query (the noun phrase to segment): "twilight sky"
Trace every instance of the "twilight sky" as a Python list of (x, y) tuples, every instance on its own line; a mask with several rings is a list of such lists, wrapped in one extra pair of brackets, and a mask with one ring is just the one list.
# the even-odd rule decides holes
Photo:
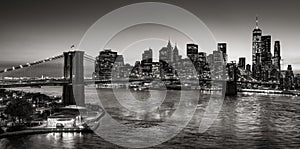
[[(1, 0), (0, 5), (0, 64), (14, 62), (22, 63), (37, 60), (51, 56), (60, 54), (68, 49), (73, 44), (77, 45), (84, 34), (92, 24), (105, 14), (118, 8), (126, 5), (138, 2), (144, 2), (141, 0), (99, 0), (95, 1), (63, 0)], [(274, 0), (270, 1), (266, 0), (206, 0), (162, 0), (158, 1), (173, 4), (183, 8), (198, 16), (208, 27), (212, 32), (218, 42), (228, 42), (228, 52), (230, 60), (237, 60), (239, 56), (245, 56), (250, 63), (251, 47), (251, 36), (255, 23), (255, 16), (259, 15), (259, 24), (264, 34), (268, 34), (272, 35), (272, 53), (274, 40), (280, 40), (282, 45), (282, 55), (285, 64), (292, 64), (295, 69), (300, 69), (300, 58), (298, 42), (300, 41), (300, 19), (299, 0)], [(184, 44), (180, 48), (185, 51)], [(90, 54), (98, 54), (93, 52)], [(145, 49), (148, 48), (148, 44)]]

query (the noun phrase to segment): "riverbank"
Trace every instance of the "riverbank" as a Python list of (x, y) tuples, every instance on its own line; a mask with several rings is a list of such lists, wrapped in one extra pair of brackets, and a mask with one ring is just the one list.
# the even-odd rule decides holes
[[(296, 96), (300, 96), (300, 91), (298, 90), (283, 90), (265, 89), (238, 89), (237, 91), (240, 93), (256, 93), (272, 95), (285, 95)], [(183, 87), (178, 86), (174, 87), (158, 88), (150, 88), (139, 90), (135, 90), (131, 89), (134, 91), (139, 91), (156, 90), (199, 90), (199, 91), (208, 93), (216, 91), (222, 91), (222, 89), (220, 87), (219, 89), (215, 88), (214, 89), (208, 88), (190, 87)], [(127, 88), (100, 88), (100, 87), (96, 89), (109, 89), (107, 90), (114, 89), (129, 89)]]
[(300, 96), (300, 91), (294, 90), (269, 90), (265, 89), (267, 90), (259, 89), (238, 89), (238, 92), (242, 92), (243, 94), (243, 92), (254, 93), (264, 93), (270, 95), (274, 94), (279, 95), (287, 95), (296, 96)]
[(78, 133), (82, 132), (87, 133), (92, 133), (93, 131), (89, 129), (81, 128), (31, 128), (26, 130), (11, 132), (7, 132), (0, 134), (0, 139), (3, 138), (12, 137), (10, 136), (27, 135), (38, 134), (49, 133), (66, 132), (74, 133)]

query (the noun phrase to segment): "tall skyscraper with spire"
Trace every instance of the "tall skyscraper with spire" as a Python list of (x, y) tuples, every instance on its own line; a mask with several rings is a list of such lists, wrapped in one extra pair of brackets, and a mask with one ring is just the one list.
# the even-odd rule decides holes
[(176, 64), (179, 60), (179, 53), (176, 42), (175, 44), (175, 47), (174, 47), (172, 55), (172, 60), (173, 58), (172, 62)]
[(170, 39), (169, 39), (167, 47), (168, 53), (168, 55), (170, 56), (170, 60), (171, 64), (173, 61), (173, 51), (172, 53), (173, 49), (173, 48), (171, 44)]
[(256, 25), (254, 31), (253, 29), (252, 40), (252, 73), (253, 77), (257, 79), (260, 79), (261, 72), (260, 69), (261, 61), (261, 57), (262, 39), (262, 30), (259, 28), (258, 23), (258, 18), (256, 15)]
[(159, 52), (159, 60), (162, 61), (167, 62), (165, 63), (171, 64), (171, 63), (173, 59), (173, 52), (172, 54), (173, 49), (170, 41), (169, 39), (167, 46), (162, 48)]

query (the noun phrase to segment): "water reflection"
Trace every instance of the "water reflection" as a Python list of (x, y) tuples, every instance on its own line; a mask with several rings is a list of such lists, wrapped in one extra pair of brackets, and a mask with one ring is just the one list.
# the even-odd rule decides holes
[[(174, 138), (160, 145), (153, 147), (154, 148), (193, 148), (197, 147), (202, 148), (300, 148), (300, 98), (288, 96), (269, 96), (256, 94), (240, 95), (236, 97), (227, 97), (224, 101), (221, 111), (211, 127), (205, 133), (198, 133), (198, 127), (208, 102), (210, 95), (201, 93), (201, 95), (198, 103), (188, 102), (184, 103), (185, 107), (189, 107), (194, 104), (197, 104), (197, 109), (193, 118), (188, 125)], [(147, 127), (151, 128), (164, 121), (174, 114), (179, 102), (180, 92), (174, 91), (168, 91), (168, 93), (157, 91), (149, 97), (149, 93), (145, 92), (133, 93), (135, 97), (146, 97), (140, 99), (145, 100), (166, 96), (162, 103), (156, 108), (149, 112), (132, 111), (124, 107), (113, 97), (113, 93), (108, 90), (102, 90), (102, 94), (105, 98), (101, 101), (108, 112), (113, 118), (122, 124), (137, 127)], [(95, 134), (65, 133), (50, 133), (48, 134), (41, 134), (24, 136), (12, 137), (0, 140), (0, 147), (4, 148), (8, 147), (17, 148), (21, 146), (25, 148), (103, 148), (116, 148), (120, 147), (106, 141)], [(194, 97), (194, 91), (188, 91), (183, 93), (187, 99)], [(97, 100), (97, 94), (89, 94), (87, 99), (93, 99)], [(185, 116), (185, 113), (178, 115), (178, 122)], [(126, 133), (120, 133), (120, 135), (126, 135)], [(130, 99), (123, 98), (125, 101)], [(161, 131), (157, 130), (157, 133)]]
[[(99, 97), (101, 100), (102, 105), (109, 115), (111, 115), (114, 119), (119, 120), (142, 120), (146, 122), (163, 121), (172, 115), (179, 103), (180, 99), (181, 93), (177, 91), (167, 91), (167, 92), (159, 90), (155, 90), (142, 92), (133, 92), (134, 99), (132, 96), (127, 97), (126, 94), (129, 91), (125, 89), (123, 91), (122, 89), (118, 90), (118, 94), (123, 94), (122, 98), (123, 102), (122, 103), (118, 102), (121, 101), (116, 97), (114, 91), (106, 89), (105, 91), (99, 91)], [(142, 107), (137, 108), (138, 105), (133, 104), (136, 99), (144, 101), (149, 101)], [(191, 99), (190, 102), (183, 103), (186, 107), (190, 107), (193, 104)], [(136, 108), (130, 108), (134, 106)]]

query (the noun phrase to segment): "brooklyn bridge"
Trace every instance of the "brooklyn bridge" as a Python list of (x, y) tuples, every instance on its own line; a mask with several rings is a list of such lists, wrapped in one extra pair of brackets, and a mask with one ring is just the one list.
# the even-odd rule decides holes
[[(95, 58), (87, 54), (83, 51), (69, 51), (67, 52), (63, 52), (63, 54), (26, 64), (4, 69), (0, 71), (0, 88), (30, 87), (41, 86), (62, 86), (62, 98), (65, 105), (85, 105), (85, 93), (84, 89), (86, 85), (102, 83), (111, 83), (112, 81), (111, 79), (101, 80), (96, 80), (92, 78), (84, 78), (84, 60), (94, 64)], [(12, 79), (5, 79), (5, 74), (24, 69), (28, 69), (30, 72), (30, 68), (39, 65), (53, 61), (59, 60), (59, 59), (63, 60), (63, 71), (62, 77), (57, 78), (48, 78)], [(222, 82), (226, 84), (226, 95), (236, 95), (238, 91), (237, 87), (242, 85), (247, 86), (263, 85), (268, 86), (277, 86), (281, 84), (270, 82), (266, 82), (258, 81), (252, 78), (246, 78), (242, 76), (243, 70), (236, 67), (234, 63), (230, 63), (232, 64), (228, 71), (234, 72), (232, 76), (225, 80), (199, 79), (199, 82), (195, 82), (195, 80), (185, 80), (184, 84), (185, 83), (189, 84), (207, 82)], [(139, 79), (117, 79), (113, 80), (114, 84), (115, 82), (122, 83), (131, 81), (146, 81)], [(238, 70), (241, 73), (237, 73)]]

